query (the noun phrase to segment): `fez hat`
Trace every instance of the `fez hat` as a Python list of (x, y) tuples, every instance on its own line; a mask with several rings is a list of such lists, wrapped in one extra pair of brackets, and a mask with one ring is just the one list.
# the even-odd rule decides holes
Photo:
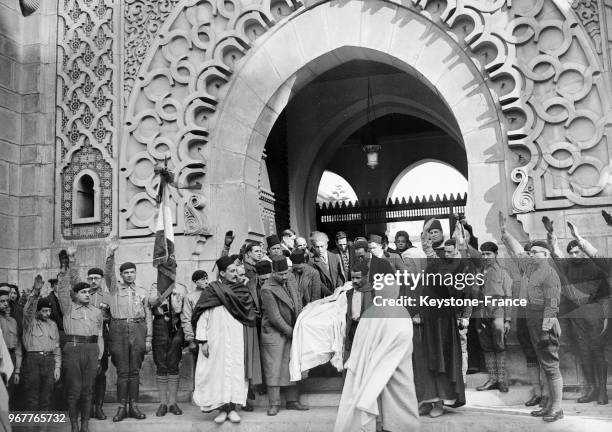
[(84, 282), (79, 282), (73, 286), (72, 289), (73, 291), (78, 293), (80, 291), (84, 289), (89, 289), (90, 287), (90, 285), (88, 283)]
[(88, 276), (93, 275), (98, 275), (102, 277), (104, 276), (103, 270), (99, 268), (92, 268), (88, 270)]
[(51, 303), (49, 299), (47, 298), (42, 298), (38, 300), (37, 306), (37, 310), (41, 310), (43, 308), (51, 308)]
[(483, 252), (487, 251), (495, 253), (499, 252), (498, 251), (498, 247), (496, 243), (489, 241), (487, 241), (480, 246), (480, 250)]
[(441, 223), (438, 219), (434, 219), (429, 228), (429, 232), (430, 231), (433, 229), (437, 229), (441, 231), (443, 231)]
[(380, 245), (382, 245), (382, 240), (383, 240), (381, 236), (376, 234), (372, 234), (368, 235), (368, 243), (376, 243)]
[(126, 262), (122, 264), (119, 269), (120, 273), (130, 269), (136, 269), (136, 265), (134, 263), (130, 262)]
[(259, 261), (255, 264), (255, 267), (257, 275), (267, 275), (271, 273), (272, 271), (272, 263), (269, 261), (264, 259)]
[(192, 275), (192, 281), (195, 282), (196, 282), (201, 279), (209, 277), (206, 271), (202, 270), (196, 270)]
[(280, 241), (277, 235), (274, 234), (267, 237), (266, 236), (267, 247), (268, 249), (276, 245), (280, 244)]
[(226, 271), (227, 268), (235, 262), (235, 259), (233, 259), (229, 256), (221, 256), (216, 262), (216, 266), (218, 267), (219, 271)]
[(367, 241), (363, 240), (359, 240), (354, 243), (354, 248), (355, 250), (364, 248), (367, 252), (368, 248), (368, 244)]
[(305, 261), (305, 250), (301, 249), (296, 249), (291, 253), (290, 258), (293, 264), (303, 264)]
[(288, 270), (288, 265), (286, 257), (284, 255), (280, 256), (274, 256), (272, 259), (272, 268), (274, 272), (281, 272), (287, 270)]

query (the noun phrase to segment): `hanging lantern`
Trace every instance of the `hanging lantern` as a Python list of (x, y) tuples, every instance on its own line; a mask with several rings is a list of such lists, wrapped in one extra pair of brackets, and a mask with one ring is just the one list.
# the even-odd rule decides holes
[(362, 147), (366, 154), (366, 165), (371, 169), (375, 169), (379, 163), (379, 152), (381, 148), (377, 141), (374, 129), (371, 122), (376, 118), (373, 106), (373, 101), (369, 76), (368, 78), (368, 92), (366, 113), (367, 117), (367, 123), (362, 136)]
[(369, 145), (362, 147), (366, 153), (367, 160), (366, 165), (371, 169), (375, 169), (379, 163), (378, 158), (379, 154), (378, 153), (381, 147), (380, 145), (375, 144), (373, 145)]

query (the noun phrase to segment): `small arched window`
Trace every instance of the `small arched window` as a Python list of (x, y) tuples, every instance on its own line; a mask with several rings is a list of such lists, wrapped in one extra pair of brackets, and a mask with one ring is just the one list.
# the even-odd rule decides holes
[(72, 213), (73, 224), (79, 224), (99, 222), (100, 216), (99, 178), (97, 174), (90, 170), (84, 170), (75, 177), (73, 187)]

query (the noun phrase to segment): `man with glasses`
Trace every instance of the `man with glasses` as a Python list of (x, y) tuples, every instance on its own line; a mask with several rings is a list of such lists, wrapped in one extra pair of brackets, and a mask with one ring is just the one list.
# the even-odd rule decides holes
[(96, 374), (104, 351), (103, 334), (103, 316), (99, 308), (91, 304), (91, 292), (90, 285), (85, 282), (79, 282), (79, 275), (76, 263), (76, 248), (69, 248), (67, 252), (68, 260), (63, 266), (59, 281), (58, 295), (63, 315), (64, 327), (66, 338), (62, 353), (66, 392), (68, 400), (68, 409), (71, 426), (71, 432), (79, 432), (79, 425), (78, 420), (80, 407), (80, 432), (87, 432), (92, 398), (92, 390)]
[[(545, 422), (553, 422), (564, 417), (561, 405), (563, 386), (563, 382), (559, 366), (559, 342), (561, 334), (561, 330), (557, 317), (559, 306), (561, 290), (561, 283), (556, 270), (551, 265), (551, 254), (548, 244), (543, 241), (535, 241), (530, 244), (530, 249), (527, 253), (529, 260), (518, 260), (519, 270), (526, 270), (527, 266), (531, 267), (526, 284), (527, 306), (525, 311), (529, 335), (536, 352), (538, 362), (545, 374), (550, 397), (548, 403), (540, 410), (532, 411), (531, 416), (542, 417)], [(500, 227), (503, 241), (511, 250), (515, 256), (520, 256), (523, 250), (520, 244), (511, 234), (506, 231), (505, 216), (500, 213)]]

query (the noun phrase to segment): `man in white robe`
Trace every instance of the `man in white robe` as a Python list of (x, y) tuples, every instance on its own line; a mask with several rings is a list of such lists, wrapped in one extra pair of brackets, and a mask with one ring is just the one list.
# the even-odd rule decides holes
[(375, 306), (383, 299), (396, 299), (399, 291), (398, 286), (385, 286), (382, 290), (376, 291), (374, 296), (380, 296), (369, 309), (364, 312), (356, 331), (350, 356), (346, 364), (347, 372), (335, 425), (334, 432), (370, 432), (374, 431), (411, 432), (420, 430), (417, 398), (414, 384), (412, 362), (412, 321), (404, 306)]
[(238, 279), (238, 268), (230, 257), (225, 256), (216, 261), (220, 276), (219, 281), (213, 282), (204, 290), (194, 309), (194, 319), (197, 323), (195, 338), (200, 345), (195, 375), (194, 403), (205, 413), (219, 408), (220, 413), (214, 420), (218, 425), (227, 419), (236, 424), (241, 420), (234, 405), (246, 405), (248, 383), (245, 372), (244, 333), (243, 325), (255, 326), (255, 313), (247, 288)]

